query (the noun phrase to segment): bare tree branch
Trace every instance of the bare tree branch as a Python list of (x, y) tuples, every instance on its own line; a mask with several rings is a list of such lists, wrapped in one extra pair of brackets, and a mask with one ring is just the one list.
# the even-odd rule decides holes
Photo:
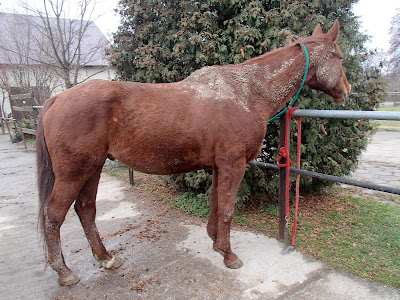
[[(92, 17), (94, 8), (96, 4), (96, 0), (82, 0), (78, 11), (73, 18), (68, 18), (66, 11), (68, 0), (43, 0), (43, 6), (41, 9), (24, 4), (24, 8), (29, 12), (38, 17), (25, 16), (25, 23), (28, 28), (33, 28), (32, 40), (30, 47), (30, 56), (35, 57), (39, 52), (46, 59), (35, 59), (47, 64), (53, 64), (55, 72), (61, 76), (67, 89), (72, 86), (78, 84), (78, 75), (81, 69), (87, 66), (107, 64), (106, 60), (102, 59), (109, 44), (108, 40), (99, 31), (94, 34), (94, 30), (98, 30), (94, 23), (88, 20)], [(97, 36), (97, 41), (93, 42), (93, 36)]]
[(390, 63), (390, 72), (399, 74), (400, 72), (400, 9), (397, 9), (397, 13), (393, 18), (391, 22), (390, 32), (391, 36), (390, 43), (389, 55), (391, 56)]

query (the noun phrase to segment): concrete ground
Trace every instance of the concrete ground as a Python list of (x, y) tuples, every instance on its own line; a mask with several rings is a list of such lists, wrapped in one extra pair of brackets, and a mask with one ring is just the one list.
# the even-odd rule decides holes
[(399, 150), (400, 142), (400, 132), (394, 131), (378, 131), (373, 137), (372, 143), (368, 146), (367, 150), (363, 153), (363, 158), (361, 163), (356, 171), (352, 176), (358, 180), (369, 182), (390, 187), (400, 188), (400, 154)]
[[(44, 258), (37, 232), (37, 191), (35, 183), (35, 153), (31, 150), (25, 150), (22, 145), (10, 144), (8, 136), (0, 134), (0, 299), (199, 299), (380, 299), (400, 299), (400, 291), (378, 284), (357, 278), (329, 269), (325, 264), (294, 251), (287, 255), (281, 255), (283, 246), (274, 239), (249, 232), (237, 231), (232, 232), (232, 243), (234, 250), (245, 263), (240, 270), (230, 270), (224, 267), (222, 257), (212, 249), (212, 244), (206, 233), (205, 225), (201, 220), (183, 215), (163, 203), (147, 192), (134, 188), (106, 174), (102, 175), (98, 196), (97, 224), (105, 245), (109, 250), (123, 259), (124, 263), (120, 269), (111, 271), (102, 269), (92, 256), (75, 212), (71, 209), (62, 228), (63, 251), (68, 265), (82, 280), (72, 287), (58, 286), (56, 273), (50, 268), (45, 269)], [(387, 152), (394, 154), (396, 146)], [(400, 133), (396, 137), (400, 143)]]

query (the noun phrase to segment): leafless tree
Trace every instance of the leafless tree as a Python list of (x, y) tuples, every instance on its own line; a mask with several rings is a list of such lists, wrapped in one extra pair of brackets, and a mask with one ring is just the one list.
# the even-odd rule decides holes
[[(93, 10), (96, 4), (96, 0), (81, 0), (75, 14), (71, 14), (70, 0), (44, 0), (41, 8), (30, 6), (26, 3), (22, 5), (29, 15), (19, 15), (20, 19), (19, 22), (24, 28), (22, 32), (30, 31), (29, 40), (24, 43), (23, 47), (19, 48), (15, 50), (33, 64), (40, 65), (44, 68), (48, 67), (61, 78), (64, 84), (65, 88), (69, 88), (105, 70), (107, 64), (104, 58), (105, 50), (109, 45), (108, 40), (103, 35), (93, 31), (99, 30), (92, 21), (89, 21), (92, 17)], [(81, 69), (87, 66), (103, 66), (103, 69), (99, 68), (97, 72), (82, 76)]]
[(391, 56), (390, 63), (390, 69), (391, 73), (395, 73), (399, 74), (400, 72), (400, 9), (397, 9), (397, 13), (393, 18), (391, 22), (390, 32), (391, 36), (390, 43), (389, 55)]
[(7, 14), (7, 16), (1, 16), (7, 20), (2, 20), (0, 28), (2, 33), (0, 36), (0, 58), (1, 62), (0, 87), (2, 91), (2, 104), (1, 102), (2, 115), (5, 115), (4, 108), (5, 102), (11, 87), (18, 87), (23, 93), (33, 93), (36, 97), (36, 104), (40, 104), (40, 102), (49, 97), (54, 90), (62, 86), (62, 81), (54, 75), (54, 67), (47, 59), (43, 52), (39, 52), (33, 53), (32, 48), (33, 32), (33, 28), (27, 25), (22, 17), (16, 14)]
[[(78, 75), (80, 70), (87, 65), (94, 65), (98, 59), (99, 55), (103, 55), (105, 50), (109, 43), (106, 38), (100, 39), (93, 39), (93, 35), (91, 31), (97, 29), (93, 22), (89, 21), (92, 17), (94, 8), (96, 4), (96, 0), (83, 0), (79, 1), (79, 6), (74, 16), (68, 12), (70, 2), (67, 0), (43, 0), (43, 9), (29, 7), (25, 7), (34, 14), (40, 16), (40, 21), (32, 24), (41, 34), (36, 36), (44, 37), (48, 42), (45, 47), (40, 47), (43, 43), (39, 40), (34, 41), (39, 47), (41, 51), (45, 53), (55, 65), (57, 73), (64, 81), (66, 88), (76, 85), (79, 81)], [(83, 77), (82, 81), (88, 79)]]
[(400, 98), (399, 94), (397, 94), (400, 90), (400, 9), (397, 9), (397, 14), (392, 18), (390, 30), (391, 37), (390, 42), (390, 48), (388, 52), (390, 58), (388, 66), (388, 70), (385, 80), (387, 84), (387, 88), (388, 94), (387, 100), (391, 102), (398, 102)]

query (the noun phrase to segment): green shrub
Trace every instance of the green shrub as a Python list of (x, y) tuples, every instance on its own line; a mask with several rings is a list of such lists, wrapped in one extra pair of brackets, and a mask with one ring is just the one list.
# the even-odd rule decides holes
[(177, 198), (175, 206), (180, 209), (186, 212), (191, 213), (197, 216), (201, 217), (205, 217), (209, 216), (210, 212), (210, 206), (208, 202), (205, 198), (200, 195), (195, 194), (191, 192), (187, 192)]
[[(318, 22), (322, 25), (325, 31), (331, 27), (335, 19), (340, 20), (341, 28), (339, 43), (344, 55), (343, 65), (349, 81), (355, 94), (342, 104), (335, 103), (328, 97), (319, 92), (304, 88), (296, 104), (299, 108), (320, 109), (338, 109), (373, 110), (380, 100), (378, 96), (382, 91), (382, 86), (378, 79), (380, 75), (380, 67), (368, 66), (367, 62), (373, 54), (367, 51), (363, 46), (368, 37), (359, 32), (359, 24), (351, 9), (356, 0), (322, 1), (278, 1), (274, 0), (252, 1), (237, 0), (219, 1), (214, 0), (196, 1), (130, 1), (124, 0), (119, 3), (122, 24), (114, 36), (114, 45), (109, 51), (109, 61), (116, 70), (120, 79), (147, 82), (169, 82), (181, 80), (197, 69), (206, 65), (239, 63), (247, 59), (278, 48), (300, 37), (309, 36)], [(309, 118), (304, 118), (302, 140), (302, 169), (340, 176), (347, 175), (356, 168), (361, 152), (366, 147), (368, 138), (374, 126), (368, 121)], [(277, 193), (277, 172), (273, 170), (261, 170), (257, 167), (248, 167), (238, 194), (238, 203), (246, 203), (251, 197), (275, 197)], [(210, 195), (211, 174), (208, 170), (171, 177), (170, 182), (177, 186), (205, 196)], [(275, 163), (278, 157), (279, 121), (275, 121), (268, 125), (262, 152), (259, 158), (264, 162)], [(303, 191), (313, 191), (321, 189), (329, 183), (302, 176), (301, 187)], [(292, 139), (293, 150), (296, 146), (294, 133)]]

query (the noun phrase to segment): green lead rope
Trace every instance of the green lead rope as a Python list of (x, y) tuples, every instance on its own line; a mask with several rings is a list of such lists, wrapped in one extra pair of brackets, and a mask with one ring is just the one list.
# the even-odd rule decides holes
[(276, 119), (280, 118), (280, 116), (284, 114), (287, 110), (293, 106), (301, 90), (304, 85), (307, 75), (309, 67), (309, 57), (307, 49), (305, 45), (303, 44), (300, 45), (302, 46), (306, 56), (306, 66), (302, 82), (299, 88), (290, 104), (286, 108), (282, 110), (270, 119), (269, 120), (268, 122), (270, 122)]

